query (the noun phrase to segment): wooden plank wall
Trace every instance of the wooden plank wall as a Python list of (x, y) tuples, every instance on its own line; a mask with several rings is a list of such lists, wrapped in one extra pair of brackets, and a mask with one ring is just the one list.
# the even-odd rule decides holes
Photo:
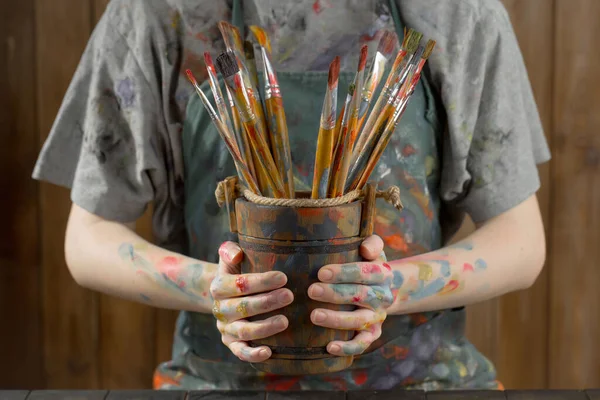
[[(153, 367), (169, 358), (175, 314), (119, 300), (78, 288), (70, 276), (64, 262), (63, 235), (70, 205), (68, 191), (29, 179), (37, 154), (47, 135), (88, 38), (106, 6), (107, 0), (22, 0), (18, 2), (0, 1), (0, 126), (4, 145), (0, 147), (0, 180), (3, 229), (0, 238), (0, 388), (55, 389), (121, 389), (150, 387)], [(596, 0), (504, 0), (520, 43), (554, 159), (540, 168), (542, 187), (539, 196), (547, 233), (548, 259), (544, 272), (533, 288), (469, 308), (468, 333), (470, 339), (496, 363), (501, 381), (509, 388), (579, 388), (600, 386), (600, 270), (596, 265), (600, 259), (600, 100), (600, 3)], [(144, 237), (151, 238), (150, 210), (137, 228)], [(463, 234), (473, 227), (466, 224)]]

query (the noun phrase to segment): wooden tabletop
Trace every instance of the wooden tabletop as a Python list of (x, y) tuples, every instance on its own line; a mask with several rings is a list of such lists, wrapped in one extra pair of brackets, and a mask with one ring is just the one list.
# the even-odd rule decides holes
[(565, 390), (513, 391), (458, 391), (436, 392), (403, 391), (399, 390), (383, 391), (329, 392), (304, 391), (300, 392), (263, 392), (229, 391), (153, 391), (149, 390), (143, 391), (25, 391), (0, 391), (0, 400), (224, 400), (228, 399), (243, 400), (315, 400), (319, 399), (334, 400), (478, 400), (600, 400), (600, 390), (571, 391)]

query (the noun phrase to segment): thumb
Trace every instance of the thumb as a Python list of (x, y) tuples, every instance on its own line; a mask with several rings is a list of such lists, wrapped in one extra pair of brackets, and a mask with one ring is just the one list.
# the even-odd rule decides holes
[(371, 235), (365, 239), (362, 243), (360, 247), (360, 254), (365, 260), (370, 261), (374, 261), (378, 259), (382, 255), (384, 248), (384, 242), (379, 236), (375, 235)]
[(239, 245), (233, 242), (228, 241), (223, 243), (220, 247), (218, 252), (219, 256), (219, 265), (218, 274), (238, 274), (241, 272), (239, 263), (242, 261), (244, 255), (242, 250)]

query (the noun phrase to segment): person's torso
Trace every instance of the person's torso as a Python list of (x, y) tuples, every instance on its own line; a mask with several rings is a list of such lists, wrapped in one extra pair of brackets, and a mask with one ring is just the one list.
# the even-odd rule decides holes
[[(464, 350), (464, 310), (449, 310), (415, 315), (389, 316), (384, 324), (382, 337), (372, 346), (373, 350), (357, 358), (350, 370), (325, 376), (289, 377), (265, 376), (239, 360), (222, 344), (212, 314), (182, 313), (177, 327), (173, 360), (158, 369), (167, 376), (174, 371), (174, 385), (198, 388), (291, 388), (332, 389), (383, 388), (439, 380), (458, 381), (474, 376), (478, 370), (494, 371), (478, 353)], [(309, 188), (313, 174), (314, 153), (329, 62), (336, 54), (342, 57), (343, 72), (340, 80), (339, 101), (340, 107), (356, 66), (358, 50), (362, 44), (369, 44), (371, 56), (384, 29), (396, 31), (387, 0), (358, 2), (350, 1), (320, 1), (282, 2), (274, 1), (244, 1), (245, 25), (258, 24), (268, 29), (273, 45), (273, 59), (283, 94), (298, 189)], [(225, 240), (236, 239), (229, 231), (224, 211), (218, 207), (214, 198), (214, 188), (221, 179), (235, 174), (233, 163), (225, 147), (182, 74), (187, 67), (204, 78), (203, 52), (208, 50), (215, 57), (224, 47), (216, 22), (231, 19), (231, 10), (227, 2), (202, 2), (171, 0), (170, 23), (164, 26), (167, 44), (163, 62), (180, 71), (176, 82), (165, 83), (174, 100), (164, 105), (171, 143), (176, 143), (176, 135), (182, 131), (180, 168), (184, 172), (182, 204), (184, 215), (188, 254), (199, 259), (216, 262), (218, 246)], [(442, 245), (439, 196), (441, 124), (439, 120), (439, 105), (425, 78), (419, 85), (398, 128), (372, 176), (383, 187), (400, 186), (404, 208), (401, 213), (382, 201), (378, 201), (375, 232), (384, 239), (388, 259), (398, 259), (437, 249)]]

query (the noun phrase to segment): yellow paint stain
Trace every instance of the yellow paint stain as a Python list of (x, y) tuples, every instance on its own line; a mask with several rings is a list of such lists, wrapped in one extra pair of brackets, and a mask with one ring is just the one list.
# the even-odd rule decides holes
[(458, 371), (461, 378), (463, 378), (467, 376), (468, 372), (466, 366), (461, 362), (457, 360), (454, 360), (455, 365), (458, 367)]
[(134, 250), (137, 251), (143, 251), (148, 249), (149, 247), (150, 246), (146, 243), (137, 243), (133, 245)]
[(248, 316), (247, 303), (246, 301), (243, 301), (236, 307), (236, 311), (243, 317), (241, 318), (245, 318)]
[(432, 268), (429, 264), (421, 263), (418, 264), (419, 272), (419, 280), (429, 281), (432, 277), (433, 273)]
[(227, 320), (222, 312), (221, 313), (220, 306), (220, 302), (217, 300), (215, 300), (212, 312), (216, 319), (222, 322), (227, 322)]
[(179, 12), (174, 12), (171, 17), (171, 27), (176, 30), (178, 29), (181, 21), (181, 16)]

